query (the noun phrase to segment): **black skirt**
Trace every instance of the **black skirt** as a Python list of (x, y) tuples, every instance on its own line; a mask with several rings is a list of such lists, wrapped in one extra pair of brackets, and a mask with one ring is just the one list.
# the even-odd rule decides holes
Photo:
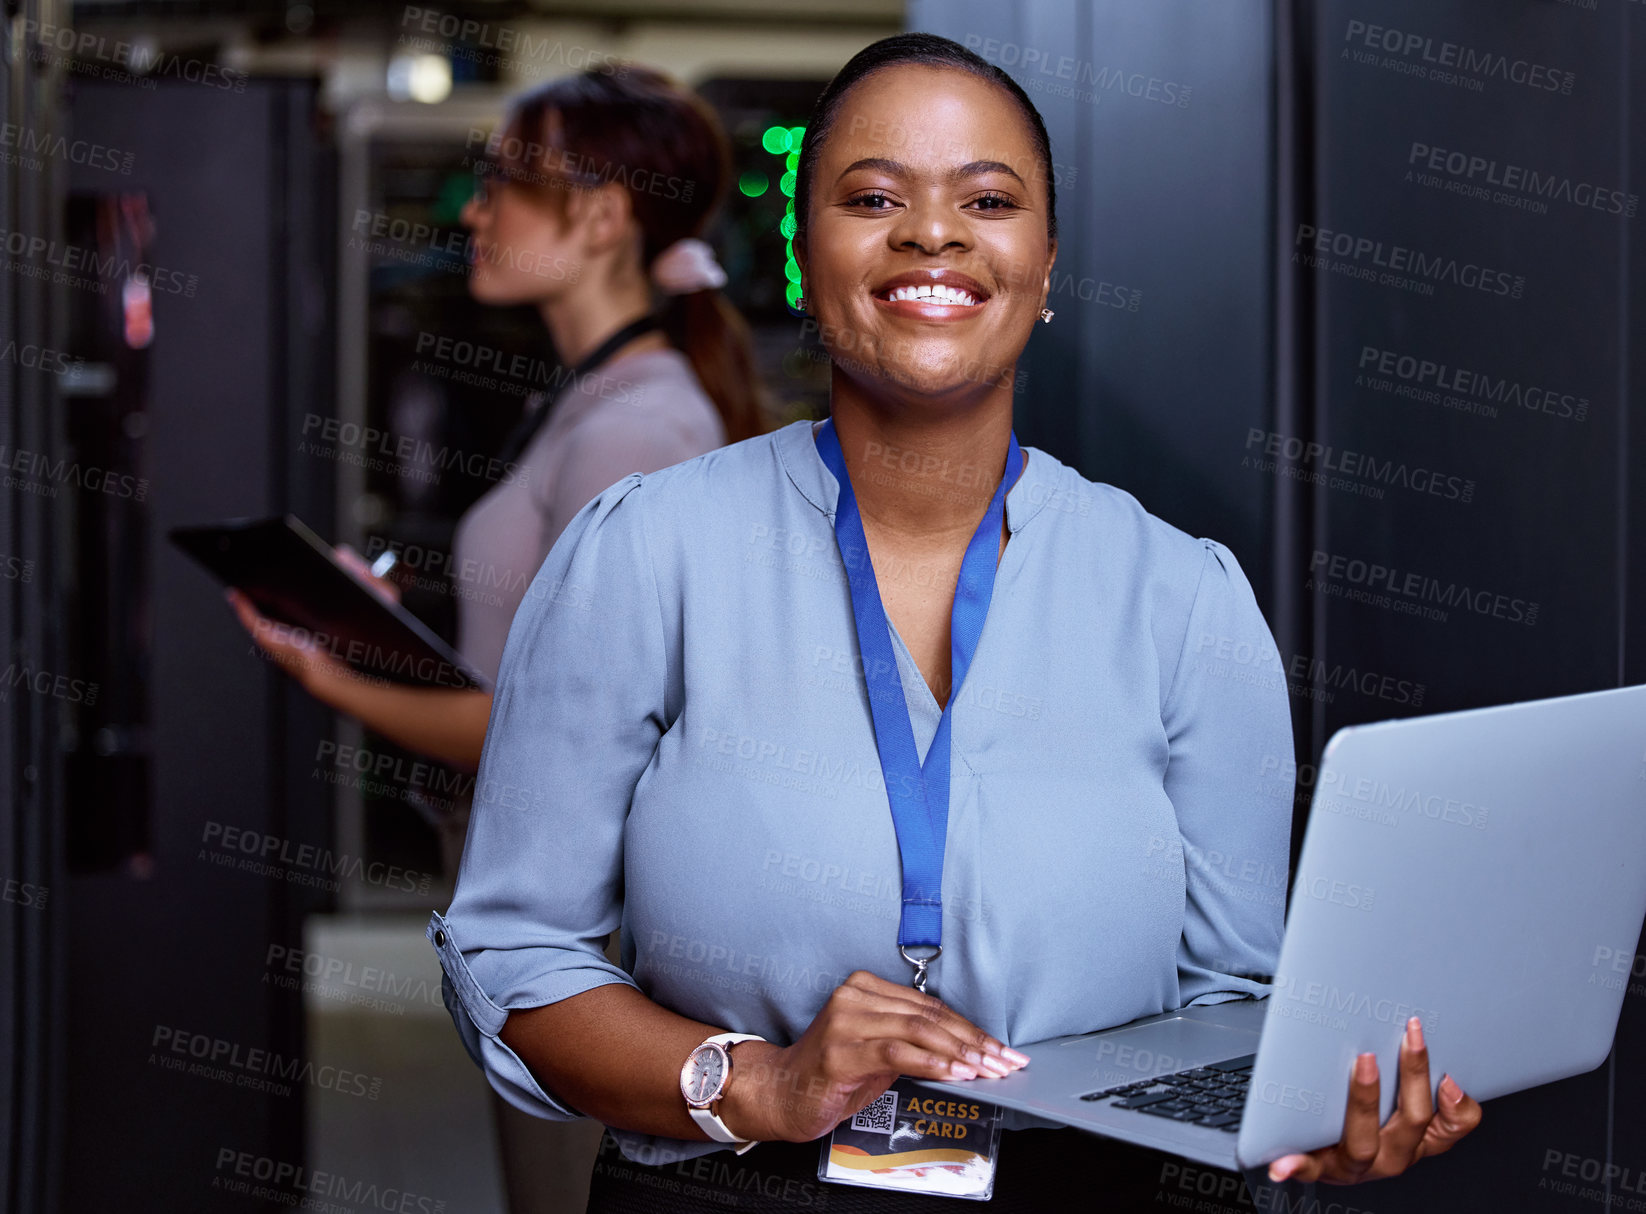
[(982, 1202), (824, 1182), (817, 1178), (821, 1142), (763, 1142), (741, 1156), (725, 1150), (675, 1164), (645, 1166), (625, 1159), (608, 1131), (603, 1137), (592, 1177), (587, 1214), (692, 1214), (731, 1211), (793, 1211), (820, 1214), (1070, 1214), (1118, 1211), (1194, 1211), (1198, 1214), (1249, 1214), (1253, 1210), (1277, 1209), (1274, 1193), (1255, 1193), (1247, 1188), (1276, 1189), (1262, 1170), (1241, 1173), (1194, 1164), (1178, 1157), (1068, 1128), (1019, 1130), (1003, 1132), (992, 1199)]

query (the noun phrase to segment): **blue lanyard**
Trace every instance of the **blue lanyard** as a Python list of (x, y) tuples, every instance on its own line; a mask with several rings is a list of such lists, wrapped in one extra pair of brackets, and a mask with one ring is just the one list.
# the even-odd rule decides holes
[[(925, 990), (926, 968), (941, 951), (941, 884), (950, 794), (951, 711), (977, 647), (992, 596), (999, 556), (999, 537), (1006, 493), (1021, 471), (1023, 455), (1013, 432), (1010, 437), (1005, 473), (965, 553), (955, 590), (951, 621), (951, 689), (923, 766), (919, 763), (888, 624), (839, 440), (830, 418), (816, 433), (820, 455), (840, 486), (833, 525), (847, 576), (877, 745), (901, 859), (902, 909), (898, 939), (899, 951), (915, 968), (914, 987)], [(909, 947), (933, 947), (930, 957), (910, 956)]]

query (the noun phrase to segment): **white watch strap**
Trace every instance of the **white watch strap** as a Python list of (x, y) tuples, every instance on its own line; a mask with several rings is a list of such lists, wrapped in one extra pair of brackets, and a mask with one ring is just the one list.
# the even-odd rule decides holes
[[(740, 1155), (758, 1143), (754, 1140), (747, 1140), (737, 1137), (725, 1124), (720, 1117), (709, 1109), (688, 1106), (688, 1111), (696, 1124), (712, 1139), (719, 1142), (739, 1145), (736, 1154)], [(766, 1039), (754, 1034), (728, 1032), (711, 1036), (698, 1046), (714, 1043), (726, 1047), (741, 1041)]]

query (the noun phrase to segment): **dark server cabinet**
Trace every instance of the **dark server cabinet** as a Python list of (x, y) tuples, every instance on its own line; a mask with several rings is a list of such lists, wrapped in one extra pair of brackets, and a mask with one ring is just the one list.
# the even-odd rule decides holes
[[(57, 235), (63, 171), (32, 156), (0, 155), (0, 230), (6, 235), (0, 270), (0, 459), (7, 471), (0, 493), (0, 633), (5, 686), (0, 687), (0, 1055), (0, 1200), (8, 1210), (48, 1209), (55, 1200), (64, 1037), (52, 1014), (61, 997), (61, 836), (56, 825), (62, 795), (60, 701), (33, 691), (33, 672), (62, 670), (63, 634), (50, 608), (59, 566), (53, 540), (56, 516), (50, 496), (28, 471), (35, 460), (60, 454), (50, 370), (41, 368), (41, 353), (54, 347), (52, 290), (45, 278), (27, 271), (27, 233), (48, 241)], [(56, 73), (15, 53), (11, 36), (18, 25), (52, 10), (39, 0), (9, 6), (0, 37), (0, 111), (8, 131), (52, 139), (62, 119), (51, 102)]]
[(61, 384), (70, 446), (120, 464), (144, 491), (120, 510), (72, 498), (59, 534), (70, 557), (60, 607), (76, 626), (71, 644), (102, 685), (98, 704), (72, 718), (65, 748), (65, 875), (61, 898), (63, 990), (54, 1007), (66, 1044), (60, 1208), (244, 1209), (248, 1199), (222, 1188), (224, 1151), (301, 1167), (307, 1090), (300, 992), (268, 980), (268, 948), (301, 940), (301, 916), (328, 895), (280, 861), (330, 844), (324, 785), (290, 776), (305, 770), (288, 739), (318, 736), (325, 719), (256, 654), (211, 581), (165, 541), (169, 527), (290, 510), (330, 530), (330, 471), (293, 457), (301, 411), (328, 397), (332, 363), (328, 265), (334, 243), (331, 172), (315, 82), (231, 79), (231, 88), (171, 79), (139, 84), (74, 78), (65, 89), (73, 137), (118, 153), (112, 162), (74, 164), (68, 185), (68, 242), (100, 251), (95, 275), (109, 290), (65, 286), (67, 325), (79, 365)]
[[(1310, 208), (1285, 232), (1282, 271), (1294, 273), (1313, 296), (1307, 441), (1323, 452), (1289, 464), (1326, 480), (1310, 488), (1308, 559), (1292, 569), (1292, 591), (1321, 665), (1311, 717), (1314, 753), (1337, 727), (1370, 720), (1602, 689), (1627, 681), (1627, 656), (1646, 636), (1628, 636), (1629, 516), (1643, 493), (1638, 435), (1646, 416), (1630, 364), (1641, 352), (1639, 240), (1642, 150), (1639, 107), (1646, 80), (1629, 47), (1646, 45), (1646, 12), (1633, 3), (1426, 3), (1398, 0), (1375, 7), (1335, 2), (1310, 6), (1307, 42), (1313, 85)], [(1596, 1071), (1493, 1102), (1478, 1142), (1392, 1186), (1378, 1208), (1467, 1207), (1563, 1212), (1640, 1199), (1646, 998), (1628, 996), (1612, 1056)], [(1377, 675), (1372, 696), (1325, 683), (1345, 670)], [(1400, 703), (1400, 683), (1423, 689), (1420, 704)]]

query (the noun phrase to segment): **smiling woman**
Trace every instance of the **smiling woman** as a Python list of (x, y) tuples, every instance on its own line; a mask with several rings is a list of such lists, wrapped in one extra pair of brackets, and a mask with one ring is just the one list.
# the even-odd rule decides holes
[[(1002, 1131), (993, 1208), (1040, 1211), (1102, 1195), (1113, 1210), (1156, 1205), (1165, 1191), (1164, 1157), (995, 1108), (987, 1084), (1027, 1063), (1011, 1045), (1091, 1031), (1183, 1006), (1269, 994), (1284, 901), (1184, 857), (1218, 853), (1239, 871), (1286, 872), (1292, 788), (1263, 757), (1293, 753), (1285, 688), (1218, 655), (1275, 648), (1243, 572), (1229, 549), (1156, 520), (1133, 499), (1014, 439), (1011, 374), (1044, 306), (1057, 247), (1050, 148), (1040, 116), (1010, 78), (948, 39), (909, 33), (866, 47), (822, 93), (800, 153), (795, 248), (808, 306), (834, 359), (829, 421), (803, 422), (610, 487), (576, 515), (551, 552), (509, 634), (454, 903), (427, 930), (447, 975), (458, 1032), (497, 1090), (538, 1117), (596, 1117), (612, 1130), (593, 1177), (590, 1211), (707, 1210), (742, 1204), (746, 1192), (839, 1210), (963, 1209), (950, 1198), (819, 1182), (819, 1150), (873, 1182), (859, 1138), (902, 1133), (906, 1110), (889, 1088), (902, 1077), (978, 1080), (975, 1128)], [(1401, 1051), (1401, 1108), (1379, 1128), (1375, 1075), (1356, 1074), (1344, 1144), (1278, 1165), (1298, 1177), (1345, 1181), (1392, 1174), (1451, 1145), (1479, 1120), (1478, 1104), (1447, 1089), (1433, 1111), (1420, 1036)], [(954, 1147), (921, 1145), (910, 1168), (952, 1169)], [(527, 807), (487, 795), (486, 788), (525, 790)], [(685, 1161), (734, 1148), (745, 1160)], [(619, 931), (619, 965), (600, 950)]]

